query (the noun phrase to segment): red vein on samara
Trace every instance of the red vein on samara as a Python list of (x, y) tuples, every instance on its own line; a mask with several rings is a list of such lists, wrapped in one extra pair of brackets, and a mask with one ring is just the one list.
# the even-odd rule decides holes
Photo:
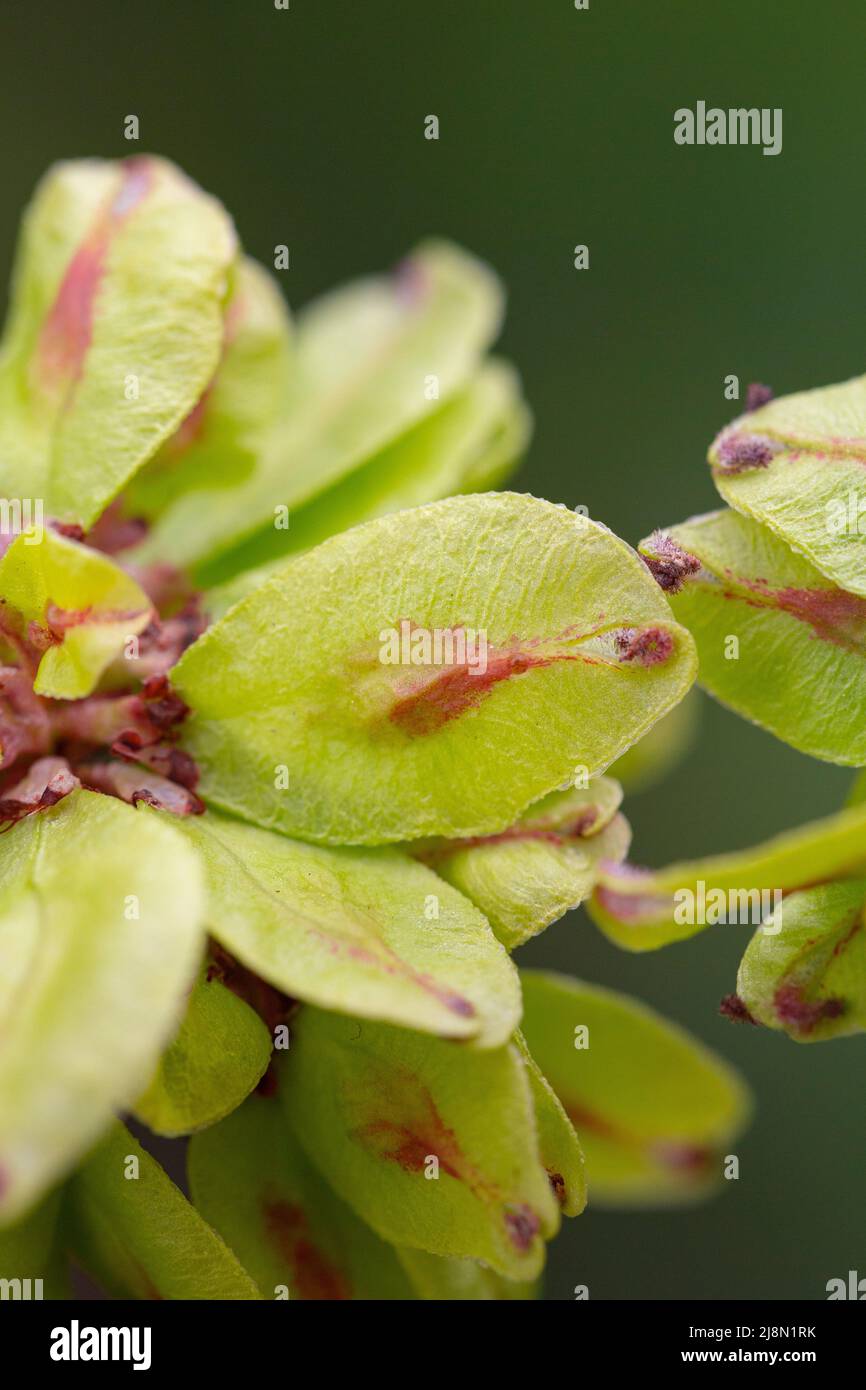
[(42, 327), (37, 352), (39, 368), (51, 385), (57, 382), (73, 384), (79, 379), (92, 338), (95, 299), (104, 274), (108, 250), (113, 238), (150, 189), (152, 178), (152, 165), (146, 157), (127, 160), (122, 169), (120, 186), (111, 200), (99, 215), (87, 236), (68, 264), (55, 299)]
[(586, 634), (585, 640), (611, 638), (615, 644), (615, 653), (581, 650), (576, 638), (570, 650), (554, 644), (566, 640), (565, 635), (544, 647), (541, 639), (532, 639), (521, 644), (516, 640), (507, 647), (488, 650), (486, 670), (475, 669), (465, 662), (425, 671), (421, 677), (407, 680), (405, 689), (396, 691), (388, 719), (409, 735), (431, 734), (480, 704), (484, 698), (505, 681), (560, 662), (579, 662), (590, 665), (607, 665), (615, 668), (626, 662), (639, 666), (655, 665), (668, 659), (673, 649), (672, 637), (665, 629), (651, 625), (641, 627), (624, 625), (621, 629)]

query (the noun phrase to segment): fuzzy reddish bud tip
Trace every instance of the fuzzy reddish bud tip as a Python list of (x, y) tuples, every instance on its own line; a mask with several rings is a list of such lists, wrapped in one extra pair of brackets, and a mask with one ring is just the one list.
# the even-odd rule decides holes
[(429, 287), (428, 277), (423, 267), (416, 259), (406, 258), (397, 265), (392, 275), (398, 299), (406, 306), (410, 308), (418, 307), (423, 301)]
[(712, 1151), (705, 1147), (684, 1143), (663, 1141), (652, 1146), (651, 1150), (653, 1158), (667, 1168), (684, 1176), (700, 1177), (706, 1174), (714, 1158)]
[(717, 456), (719, 471), (725, 474), (736, 474), (753, 469), (765, 468), (784, 447), (781, 443), (763, 435), (741, 433), (733, 431), (722, 435), (718, 443)]
[(661, 531), (655, 531), (652, 536), (650, 542), (653, 554), (640, 556), (661, 588), (667, 593), (678, 593), (686, 578), (698, 572), (701, 567), (700, 559), (681, 548), (670, 536)]
[(719, 1010), (720, 1015), (735, 1023), (747, 1023), (757, 1027), (757, 1021), (752, 1015), (744, 1002), (735, 992), (726, 996), (720, 1001)]
[(774, 399), (774, 393), (772, 388), (761, 383), (749, 383), (747, 392), (745, 409), (746, 413), (750, 413), (762, 407)]
[(536, 1212), (526, 1204), (521, 1205), (506, 1212), (505, 1217), (505, 1223), (509, 1238), (517, 1250), (522, 1253), (528, 1251), (540, 1228), (540, 1220)]
[(625, 629), (615, 635), (616, 648), (619, 659), (625, 662), (632, 662), (645, 667), (661, 664), (670, 657), (674, 645), (672, 635), (663, 629), (655, 628), (645, 629)]

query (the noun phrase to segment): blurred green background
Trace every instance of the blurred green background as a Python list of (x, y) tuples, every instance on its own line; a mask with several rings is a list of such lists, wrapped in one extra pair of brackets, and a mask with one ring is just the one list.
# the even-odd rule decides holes
[[(535, 441), (516, 486), (588, 510), (633, 543), (653, 528), (717, 505), (704, 459), (707, 442), (734, 410), (722, 395), (725, 374), (770, 382), (779, 393), (830, 382), (866, 369), (860, 309), (866, 241), (866, 127), (862, 98), (866, 7), (846, 1), (743, 0), (592, 0), (584, 13), (569, 0), (294, 0), (286, 13), (267, 0), (150, 0), (145, 4), (4, 0), (0, 17), (0, 265), (9, 264), (18, 213), (44, 167), (59, 156), (130, 154), (122, 119), (139, 115), (142, 148), (169, 155), (228, 203), (249, 252), (268, 262), (275, 243), (289, 243), (293, 266), (283, 282), (296, 305), (343, 278), (390, 264), (429, 232), (452, 236), (492, 262), (511, 297), (503, 347), (521, 369), (537, 421)], [(748, 928), (723, 927), (656, 954), (630, 957), (605, 944), (583, 914), (573, 914), (525, 952), (524, 957), (635, 993), (686, 1025), (742, 1068), (757, 1093), (757, 1118), (738, 1148), (742, 1175), (704, 1208), (647, 1213), (591, 1212), (569, 1226), (553, 1250), (546, 1296), (566, 1300), (577, 1283), (589, 1284), (591, 1298), (824, 1298), (827, 1279), (866, 1268), (864, 1039), (807, 1047), (718, 1019), (717, 1000), (732, 987)], [(837, 806), (852, 774), (807, 760), (702, 698), (701, 740), (670, 781), (630, 802), (639, 863), (747, 844)], [(718, 106), (783, 107), (784, 147), (774, 159), (755, 147), (681, 148), (673, 143), (673, 110), (701, 99)], [(427, 113), (441, 117), (438, 144), (422, 138)], [(574, 244), (590, 247), (590, 270), (573, 269)]]

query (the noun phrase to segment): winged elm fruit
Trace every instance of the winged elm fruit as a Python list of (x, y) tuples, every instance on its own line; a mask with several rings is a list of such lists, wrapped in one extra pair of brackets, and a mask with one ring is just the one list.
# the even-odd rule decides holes
[(857, 533), (840, 535), (825, 519), (844, 511), (851, 493), (861, 490), (866, 456), (866, 379), (859, 377), (837, 385), (774, 398), (723, 430), (710, 450), (709, 459), (716, 486), (726, 502), (778, 538), (840, 588), (863, 597), (866, 593), (866, 572), (864, 568), (864, 538)]
[[(752, 518), (730, 509), (706, 514), (666, 530), (671, 543), (694, 558), (695, 564), (679, 585), (665, 588), (673, 612), (690, 629), (699, 649), (701, 683), (720, 700), (808, 754), (842, 764), (861, 765), (866, 759), (863, 712), (866, 694), (866, 609), (862, 595), (839, 586), (801, 553)], [(658, 532), (640, 544), (646, 561), (652, 566), (660, 554)], [(802, 699), (803, 690), (811, 691), (810, 699)]]

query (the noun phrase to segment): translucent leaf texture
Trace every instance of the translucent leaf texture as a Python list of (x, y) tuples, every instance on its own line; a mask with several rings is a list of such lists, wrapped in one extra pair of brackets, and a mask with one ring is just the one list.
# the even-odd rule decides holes
[(699, 693), (694, 689), (661, 719), (635, 744), (611, 765), (609, 772), (621, 785), (628, 796), (649, 789), (666, 777), (681, 760), (694, 740), (699, 722)]
[(168, 1137), (189, 1134), (213, 1124), (232, 1112), (252, 1091), (265, 1073), (271, 1056), (272, 1039), (267, 1027), (253, 1009), (205, 969), (193, 988), (179, 1031), (160, 1059), (159, 1066), (144, 1095), (137, 1100), (134, 1114), (155, 1133)]
[(722, 1179), (724, 1150), (744, 1126), (749, 1107), (747, 1092), (727, 1065), (691, 1036), (628, 997), (555, 974), (522, 971), (525, 1003), (524, 1032), (532, 1052), (577, 1130), (586, 1160), (591, 1202), (616, 1205), (652, 1205), (679, 1202), (701, 1196)]
[[(581, 766), (590, 774), (602, 770), (682, 697), (696, 674), (692, 638), (672, 620), (662, 593), (633, 551), (597, 523), (531, 497), (505, 493), (455, 498), (371, 522), (299, 556), (216, 623), (184, 654), (174, 671), (174, 684), (195, 712), (184, 728), (184, 742), (202, 769), (201, 792), (213, 804), (302, 839), (334, 843), (378, 843), (441, 835), (451, 838), (499, 832)], [(396, 635), (409, 629), (431, 644), (419, 663), (384, 662)], [(466, 634), (485, 634), (486, 654), (452, 647), (450, 662), (435, 661), (434, 634)], [(282, 766), (287, 788), (274, 774)]]
[(229, 491), (207, 486), (188, 493), (162, 516), (148, 546), (148, 554), (195, 564), (229, 550), (258, 530), (272, 526), (277, 506), (294, 510), (346, 476), (425, 417), (453, 391), (466, 384), (500, 325), (501, 296), (495, 277), (480, 262), (446, 243), (430, 243), (418, 249), (391, 278), (365, 280), (319, 300), (298, 318), (296, 388), (279, 429), (275, 429), (249, 477)]
[[(632, 951), (650, 950), (691, 936), (708, 926), (726, 920), (727, 906), (732, 904), (739, 922), (761, 909), (760, 896), (850, 874), (866, 865), (866, 803), (780, 834), (750, 849), (674, 864), (659, 870), (641, 870), (629, 865), (606, 867), (587, 906), (594, 921), (615, 944)], [(720, 910), (712, 896), (726, 895), (725, 910)], [(690, 910), (703, 901), (705, 911)]]
[(738, 974), (737, 992), (754, 1020), (771, 1028), (784, 1031), (797, 1042), (814, 1042), (866, 1031), (866, 928), (864, 922), (866, 879), (860, 878), (825, 884), (788, 895), (780, 906), (754, 935), (744, 955)]
[(145, 157), (117, 163), (82, 161), (55, 166), (41, 183), (26, 216), (17, 259), (10, 316), (0, 356), (0, 489), (6, 497), (42, 499), (46, 514), (88, 527), (136, 470), (176, 428), (196, 404), (217, 367), (223, 335), (223, 310), (236, 251), (233, 228), (222, 208), (166, 161)]
[(674, 614), (690, 630), (698, 646), (701, 683), (727, 705), (809, 755), (839, 763), (861, 765), (866, 761), (866, 599), (840, 589), (764, 526), (727, 509), (703, 516), (642, 541), (641, 550), (653, 558), (673, 543), (701, 565), (686, 577), (679, 592), (669, 595)]
[(301, 1144), (331, 1185), (384, 1239), (434, 1254), (481, 1259), (504, 1276), (524, 1280), (536, 1277), (544, 1260), (543, 1236), (556, 1233), (560, 1212), (539, 1157), (532, 1094), (524, 1063), (513, 1048), (474, 1053), (428, 1036), (304, 1008), (295, 1023), (291, 1048), (283, 1066), (280, 1093)]
[(205, 602), (208, 610), (215, 618), (275, 573), (291, 554), (300, 553), (351, 527), (384, 515), (458, 493), (484, 490), (498, 483), (520, 456), (530, 433), (528, 410), (520, 396), (519, 383), (513, 370), (501, 362), (488, 362), (480, 368), (473, 379), (437, 409), (341, 481), (291, 514), (289, 529), (270, 528), (257, 533), (249, 541), (197, 569), (203, 584), (215, 584), (227, 575), (235, 576), (211, 589)]
[(615, 813), (623, 795), (620, 786), (610, 778), (599, 777), (586, 788), (557, 791), (537, 803), (511, 827), (499, 834), (462, 841), (431, 840), (410, 847), (413, 852), (479, 907), (504, 945), (511, 951), (580, 904), (594, 888), (601, 860), (621, 861), (629, 850), (630, 834), (625, 818)]
[(249, 257), (240, 258), (225, 315), (221, 358), (215, 375), (185, 421), (132, 481), (123, 498), (126, 513), (154, 518), (185, 492), (204, 487), (234, 487), (252, 472), (272, 430), (283, 417), (293, 385), (295, 359), (290, 315), (275, 278)]
[(133, 1102), (147, 1083), (160, 1052), (177, 1025), (201, 949), (203, 896), (197, 857), (171, 824), (147, 809), (135, 811), (114, 800), (80, 789), (0, 837), (0, 1222), (13, 1222), (92, 1143), (115, 1110)]
[(358, 1016), (382, 1019), (446, 1036), (469, 1039), (484, 1047), (505, 1043), (520, 1017), (518, 974), (480, 912), (427, 868), (394, 851), (338, 849), (306, 845), (211, 812), (183, 822), (183, 829), (199, 850), (206, 874), (210, 931), (233, 956), (287, 995)]
[(0, 632), (42, 651), (34, 684), (35, 693), (59, 699), (78, 699), (91, 693), (103, 672), (122, 651), (128, 640), (142, 632), (152, 617), (151, 603), (138, 584), (105, 555), (48, 530), (32, 529), (13, 540), (0, 559)]
[(256, 1284), (221, 1238), (203, 1219), (157, 1163), (121, 1124), (115, 1124), (73, 1177), (66, 1195), (66, 1216), (72, 1248), (78, 1260), (109, 1294), (118, 1298), (190, 1300), (247, 1301), (261, 1298)]
[(197, 1209), (222, 1236), (255, 1279), (264, 1298), (286, 1297), (299, 1301), (364, 1299), (389, 1300), (412, 1298), (412, 1290), (392, 1247), (376, 1236), (330, 1188), (298, 1147), (277, 1099), (254, 1096), (220, 1124), (194, 1137), (188, 1151), (188, 1167), (191, 1192)]
[(708, 455), (717, 488), (727, 503), (768, 527), (795, 550), (805, 556), (835, 584), (853, 594), (866, 596), (866, 518), (861, 530), (857, 499), (862, 498), (863, 466), (866, 461), (866, 376), (843, 383), (779, 398), (731, 423), (716, 439)]

